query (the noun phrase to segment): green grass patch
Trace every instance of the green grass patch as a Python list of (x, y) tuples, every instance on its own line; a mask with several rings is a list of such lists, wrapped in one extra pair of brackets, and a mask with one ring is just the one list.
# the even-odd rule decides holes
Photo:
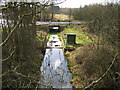
[(82, 31), (83, 30), (79, 27), (80, 28), (76, 27), (73, 27), (69, 26), (63, 30), (60, 34), (60, 36), (61, 38), (63, 34), (70, 33), (75, 33), (76, 35), (76, 43), (78, 44), (73, 44), (69, 45), (71, 44), (66, 44), (66, 47), (73, 48), (79, 47), (80, 45), (84, 45), (88, 43), (92, 42), (87, 35), (87, 33)]

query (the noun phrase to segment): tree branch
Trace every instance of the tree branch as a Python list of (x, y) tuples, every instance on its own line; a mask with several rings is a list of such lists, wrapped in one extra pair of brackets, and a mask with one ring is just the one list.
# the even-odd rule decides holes
[(25, 14), (21, 17), (19, 21), (16, 25), (11, 31), (7, 37), (0, 45), (1, 46), (5, 44), (9, 39), (10, 37), (19, 25), (24, 17), (27, 16), (31, 15), (32, 14), (36, 14), (41, 13), (41, 12), (46, 6), (45, 4), (42, 9), (38, 12), (34, 13), (33, 12), (26, 14)]
[(12, 30), (7, 37), (0, 45), (1, 46), (6, 43), (9, 39), (10, 37), (19, 25), (20, 24), (22, 19), (23, 19), (24, 16), (23, 15), (17, 24)]
[(105, 76), (111, 68), (113, 65), (118, 55), (118, 51), (115, 55), (114, 59), (113, 59), (111, 64), (103, 75), (98, 79), (94, 81), (83, 89), (85, 90), (89, 88), (95, 84), (96, 84), (101, 80), (102, 80), (104, 76), (105, 78)]
[(7, 60), (12, 56), (13, 56), (13, 55), (15, 51), (14, 49), (11, 54), (6, 58), (0, 61), (2, 61), (3, 62)]

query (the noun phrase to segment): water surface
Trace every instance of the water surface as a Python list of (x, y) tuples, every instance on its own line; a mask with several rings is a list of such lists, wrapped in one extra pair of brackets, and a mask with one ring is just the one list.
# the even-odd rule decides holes
[[(46, 86), (55, 88), (72, 88), (72, 84), (71, 86), (70, 81), (72, 78), (71, 73), (70, 73), (68, 68), (67, 65), (67, 59), (66, 61), (62, 50), (63, 49), (58, 49), (52, 48), (50, 49), (46, 49), (46, 54), (45, 52), (44, 60), (42, 64), (41, 69), (40, 69), (42, 73), (42, 76), (45, 78), (42, 78), (42, 80)], [(45, 87), (45, 86), (41, 86), (41, 88)]]

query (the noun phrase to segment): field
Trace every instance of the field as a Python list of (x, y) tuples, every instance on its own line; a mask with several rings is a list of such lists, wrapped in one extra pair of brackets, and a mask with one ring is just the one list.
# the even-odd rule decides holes
[[(54, 14), (54, 19), (63, 20), (69, 20), (69, 15), (59, 14)], [(70, 18), (71, 19), (73, 19), (72, 15)]]

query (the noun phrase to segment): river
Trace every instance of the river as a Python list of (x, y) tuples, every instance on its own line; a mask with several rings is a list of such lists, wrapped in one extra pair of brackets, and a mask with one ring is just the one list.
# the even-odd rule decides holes
[[(67, 88), (71, 89), (70, 88), (72, 89), (72, 85), (70, 83), (71, 78), (72, 80), (72, 75), (69, 70), (67, 66), (67, 61), (64, 56), (63, 50), (58, 48), (56, 50), (56, 48), (52, 46), (52, 48), (50, 49), (46, 49), (46, 54), (45, 52), (44, 60), (43, 60), (41, 68), (40, 67), (41, 73), (43, 78), (40, 80), (42, 80), (44, 85), (41, 85), (40, 88), (45, 88), (45, 87), (49, 88), (53, 87), (51, 88)], [(57, 36), (53, 35), (55, 36), (54, 39), (54, 40), (51, 41), (59, 40), (57, 39), (55, 38), (59, 38)], [(56, 41), (57, 45), (58, 43), (59, 41), (58, 42)], [(49, 37), (51, 38), (53, 36)], [(60, 45), (56, 46), (58, 47)], [(50, 40), (52, 39), (48, 39)], [(49, 45), (48, 43), (47, 45)], [(49, 41), (48, 42), (49, 44)]]

